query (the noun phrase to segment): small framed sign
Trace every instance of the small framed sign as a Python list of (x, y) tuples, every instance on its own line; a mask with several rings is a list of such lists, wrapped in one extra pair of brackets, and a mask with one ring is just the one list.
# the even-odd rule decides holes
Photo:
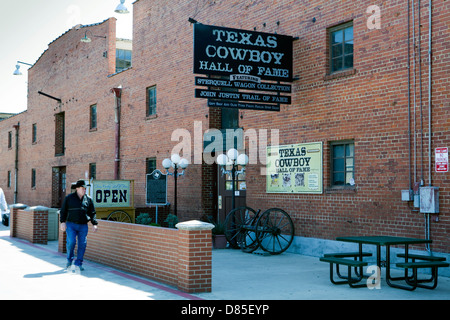
[(163, 174), (160, 170), (156, 169), (150, 174), (146, 174), (146, 205), (167, 205), (167, 175)]

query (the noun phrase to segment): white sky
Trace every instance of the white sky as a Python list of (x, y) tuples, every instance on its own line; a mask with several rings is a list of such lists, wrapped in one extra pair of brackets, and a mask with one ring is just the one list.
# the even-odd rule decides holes
[(27, 70), (29, 66), (20, 64), (21, 76), (12, 76), (18, 61), (34, 64), (44, 51), (48, 49), (48, 44), (76, 25), (81, 24), (85, 25), (101, 22), (111, 17), (117, 17), (117, 37), (122, 38), (132, 39), (132, 4), (134, 0), (126, 0), (124, 4), (130, 12), (129, 14), (117, 14), (113, 12), (121, 0), (2, 0), (2, 9), (0, 15), (0, 86), (1, 90), (0, 103), (0, 113), (18, 113), (27, 109)]

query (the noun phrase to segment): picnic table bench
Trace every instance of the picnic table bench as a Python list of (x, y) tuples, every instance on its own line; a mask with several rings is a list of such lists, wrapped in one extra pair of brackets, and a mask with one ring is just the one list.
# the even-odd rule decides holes
[[(414, 254), (408, 254), (408, 258), (412, 260), (412, 262), (415, 262), (416, 259), (420, 260), (431, 261), (444, 261), (447, 259), (444, 257), (430, 256)], [(406, 258), (406, 254), (404, 253), (399, 253), (401, 254), (397, 254), (397, 257)]]
[[(408, 269), (412, 269), (412, 273), (413, 273), (412, 277), (408, 276), (405, 276), (405, 281), (411, 286), (411, 290), (413, 290), (417, 287), (428, 289), (434, 289), (437, 287), (438, 279), (438, 268), (443, 267), (449, 267), (450, 265), (449, 263), (442, 261), (421, 261), (419, 262), (407, 262), (397, 263), (396, 266), (400, 268), (406, 268), (405, 273)], [(431, 268), (432, 275), (430, 279), (418, 279), (417, 270), (420, 268)], [(425, 282), (433, 282), (433, 285), (427, 285), (421, 284)]]
[[(368, 263), (363, 261), (340, 258), (333, 256), (325, 256), (320, 258), (320, 261), (326, 262), (330, 263), (330, 281), (334, 284), (349, 284), (350, 287), (361, 287), (366, 285), (364, 284), (356, 284), (362, 280), (362, 274), (360, 274), (355, 278), (352, 277), (351, 272), (352, 267), (358, 268), (359, 267), (361, 268), (368, 265)], [(348, 273), (346, 277), (340, 275), (338, 267), (340, 265), (346, 265), (348, 268)], [(346, 280), (338, 281), (334, 280), (334, 265), (336, 265), (336, 271), (339, 277)]]
[[(337, 252), (339, 253), (328, 253), (324, 254), (324, 257), (345, 258), (354, 258), (354, 260), (362, 260), (362, 257), (367, 257), (372, 256), (372, 254), (368, 252), (341, 252), (343, 253)], [(340, 263), (336, 263), (336, 272), (339, 278), (347, 279), (347, 276), (342, 276), (340, 273), (339, 267)], [(362, 266), (354, 266), (355, 268), (355, 273), (358, 277), (362, 272)], [(326, 262), (328, 261), (323, 261)]]

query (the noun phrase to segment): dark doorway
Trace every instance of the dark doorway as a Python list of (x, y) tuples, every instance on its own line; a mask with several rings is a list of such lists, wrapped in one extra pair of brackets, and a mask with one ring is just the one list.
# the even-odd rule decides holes
[(64, 199), (66, 195), (66, 167), (55, 167), (53, 168), (52, 169), (52, 205), (50, 205), (54, 208), (61, 208)]

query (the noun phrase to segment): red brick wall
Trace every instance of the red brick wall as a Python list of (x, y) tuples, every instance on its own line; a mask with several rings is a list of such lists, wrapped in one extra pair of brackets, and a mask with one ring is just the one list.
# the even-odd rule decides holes
[(33, 218), (31, 212), (24, 211), (22, 210), (14, 209), (11, 211), (10, 224), (11, 236), (21, 238), (27, 240), (31, 242), (33, 238)]
[(10, 228), (11, 232), (11, 236), (27, 240), (33, 243), (47, 244), (48, 238), (48, 211), (39, 209), (21, 210), (16, 208), (12, 208), (10, 220), (11, 222)]
[[(241, 111), (240, 125), (247, 129), (279, 129), (281, 144), (323, 141), (324, 194), (318, 195), (266, 194), (264, 177), (260, 175), (260, 164), (247, 167), (247, 203), (257, 208), (280, 207), (288, 211), (295, 223), (297, 236), (330, 239), (340, 235), (379, 234), (425, 237), (425, 218), (408, 202), (401, 201), (401, 190), (409, 189), (409, 174), (413, 181), (423, 181), (440, 187), (440, 208), (439, 221), (431, 220), (432, 249), (449, 253), (450, 212), (449, 173), (428, 173), (428, 10), (428, 1), (422, 1), (421, 16), (421, 74), (416, 60), (416, 109), (408, 116), (408, 98), (413, 101), (413, 86), (408, 97), (408, 72), (413, 83), (412, 46), (410, 69), (408, 65), (408, 34), (408, 13), (406, 1), (386, 1), (378, 3), (381, 15), (381, 29), (368, 30), (366, 9), (375, 2), (369, 0), (347, 1), (208, 1), (201, 5), (193, 1), (138, 0), (134, 4), (133, 67), (127, 71), (111, 76), (115, 18), (90, 28), (94, 35), (107, 34), (109, 39), (95, 38), (90, 45), (78, 42), (86, 29), (71, 30), (56, 40), (29, 71), (29, 104), (27, 112), (0, 122), (0, 136), (6, 138), (13, 125), (20, 123), (19, 183), (18, 202), (50, 206), (51, 182), (51, 166), (67, 166), (67, 183), (83, 178), (90, 162), (97, 163), (97, 179), (112, 179), (114, 175), (114, 96), (109, 90), (122, 84), (121, 178), (135, 180), (135, 207), (145, 207), (145, 158), (156, 157), (158, 168), (162, 169), (161, 162), (180, 141), (172, 141), (172, 133), (177, 129), (187, 129), (191, 134), (191, 146), (194, 147), (194, 121), (201, 122), (203, 130), (219, 125), (212, 116), (216, 111), (208, 109), (205, 100), (194, 98), (192, 27), (186, 19), (193, 17), (200, 23), (289, 35), (300, 38), (294, 42), (294, 75), (300, 78), (293, 83), (292, 105), (281, 106), (281, 112)], [(432, 145), (431, 160), (434, 165), (434, 147), (450, 146), (448, 51), (449, 36), (448, 23), (449, 1), (433, 1)], [(178, 212), (181, 219), (197, 218), (214, 210), (216, 202), (214, 170), (206, 165), (190, 164), (184, 177), (178, 179)], [(327, 29), (352, 19), (354, 26), (354, 68), (352, 72), (328, 77)], [(355, 141), (355, 190), (330, 189), (330, 142), (351, 139)], [(54, 157), (54, 114), (64, 111), (66, 116), (66, 152), (64, 157)], [(7, 170), (14, 172), (14, 148), (8, 149), (5, 143), (0, 144), (0, 185), (6, 185)], [(157, 116), (146, 117), (145, 88), (157, 85)], [(95, 103), (98, 107), (98, 130), (89, 132), (89, 106)], [(409, 134), (408, 121), (416, 123), (417, 147), (409, 161), (408, 149), (413, 147), (414, 130)], [(63, 99), (61, 107), (55, 102), (37, 94), (38, 89)], [(37, 123), (38, 143), (31, 145), (31, 125)], [(37, 188), (30, 189), (32, 167), (37, 169)], [(169, 202), (173, 203), (173, 178), (168, 177)], [(13, 188), (3, 188), (10, 204), (13, 198)], [(422, 79), (422, 104), (419, 103), (419, 79)], [(416, 7), (415, 30), (419, 30)], [(108, 50), (108, 58), (103, 57), (104, 50)], [(423, 119), (423, 132), (419, 125)]]
[[(85, 258), (132, 273), (160, 281), (177, 287), (181, 290), (187, 292), (211, 292), (211, 273), (212, 245), (211, 230), (182, 230), (113, 222), (100, 220), (97, 233), (90, 231), (88, 235), (88, 243)], [(65, 233), (60, 232), (59, 241), (59, 252), (66, 252), (65, 245)]]

